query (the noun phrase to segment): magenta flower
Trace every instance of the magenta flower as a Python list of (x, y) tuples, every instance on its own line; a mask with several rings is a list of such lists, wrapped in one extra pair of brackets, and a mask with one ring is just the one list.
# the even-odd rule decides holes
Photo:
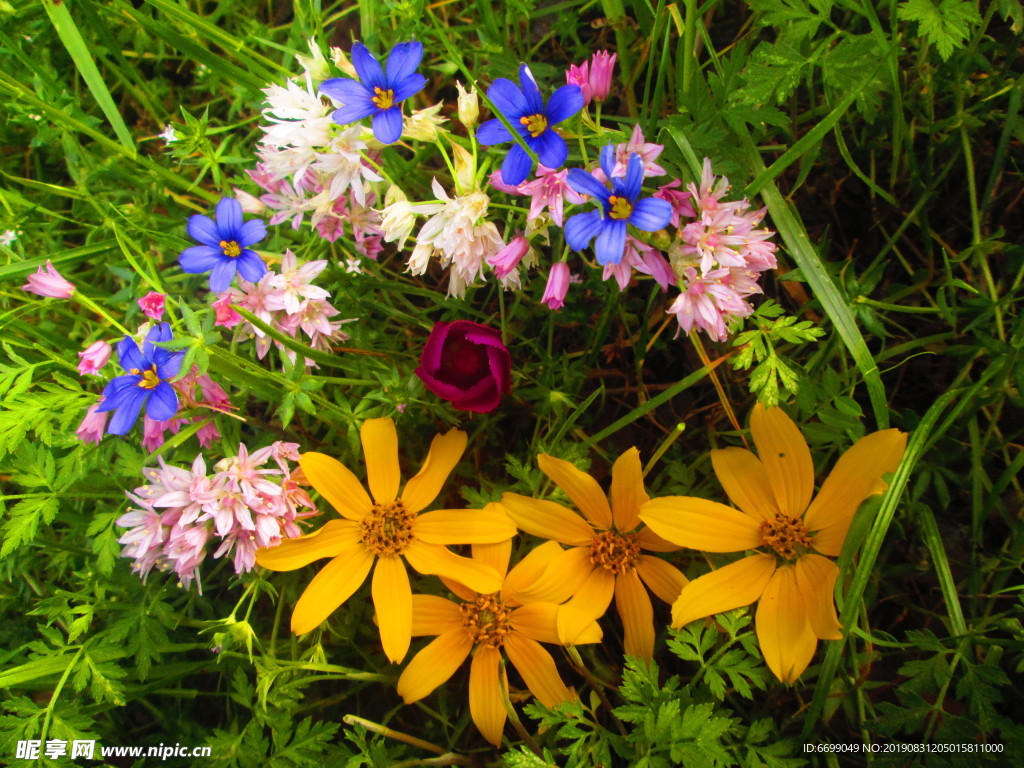
[(60, 275), (48, 259), (45, 268), (41, 267), (32, 275), (27, 278), (28, 282), (20, 288), (25, 291), (34, 293), (41, 296), (63, 299), (71, 298), (75, 290), (75, 286)]
[(564, 305), (564, 301), (571, 279), (569, 267), (565, 262), (557, 262), (551, 266), (547, 284), (541, 301), (548, 304), (550, 310), (560, 310)]
[(151, 290), (148, 294), (138, 300), (138, 306), (146, 316), (156, 321), (160, 321), (164, 312), (166, 295)]
[(96, 375), (108, 361), (112, 353), (112, 347), (108, 342), (100, 340), (94, 343), (77, 355), (81, 358), (78, 366), (78, 370), (81, 375)]
[(497, 330), (471, 321), (457, 320), (450, 323), (442, 322), (436, 323), (424, 347), (420, 363), (415, 373), (432, 393), (451, 402), (456, 409), (479, 413), (488, 413), (496, 408), (502, 396), (511, 391), (511, 360), (509, 352)]
[(234, 300), (231, 295), (225, 295), (212, 304), (215, 314), (215, 321), (214, 325), (231, 328), (243, 321), (242, 316), (231, 306)]

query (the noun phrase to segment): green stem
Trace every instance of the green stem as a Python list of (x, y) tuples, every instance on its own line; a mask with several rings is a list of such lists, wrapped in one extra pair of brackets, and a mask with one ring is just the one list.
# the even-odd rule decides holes
[(104, 309), (92, 299), (79, 291), (76, 290), (73, 296), (79, 303), (104, 318), (108, 323), (128, 336), (132, 335), (130, 331), (117, 321)]

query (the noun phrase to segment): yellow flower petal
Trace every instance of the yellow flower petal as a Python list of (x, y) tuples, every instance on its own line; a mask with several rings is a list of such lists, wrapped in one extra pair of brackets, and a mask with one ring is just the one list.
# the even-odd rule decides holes
[(360, 545), (354, 545), (327, 563), (312, 580), (296, 603), (292, 616), (291, 623), (292, 632), (297, 635), (305, 634), (318, 626), (359, 588), (368, 574), (374, 558), (370, 552)]
[(522, 601), (537, 601), (561, 603), (568, 599), (581, 588), (595, 567), (590, 559), (589, 547), (575, 547), (558, 553), (552, 557), (542, 575), (532, 584), (526, 584), (523, 588), (515, 593)]
[(695, 620), (751, 604), (759, 598), (776, 568), (774, 556), (754, 554), (697, 578), (684, 586), (672, 609), (672, 626), (678, 629)]
[(537, 587), (547, 568), (563, 551), (557, 542), (547, 541), (533, 549), (512, 568), (505, 579), (501, 591), (503, 601), (523, 604), (533, 600), (558, 602), (555, 596), (548, 596), (543, 593), (537, 593)]
[(650, 528), (644, 526), (636, 531), (636, 540), (642, 550), (653, 552), (659, 552), (663, 553), (679, 551), (682, 547), (665, 539), (653, 532)]
[(463, 601), (468, 602), (474, 602), (478, 595), (477, 592), (452, 579), (441, 576), (439, 577), (442, 582), (449, 590)]
[(538, 459), (539, 468), (570, 497), (576, 506), (593, 525), (600, 529), (609, 529), (612, 524), (612, 514), (606, 496), (596, 481), (588, 474), (583, 472), (569, 462), (544, 454), (539, 454)]
[(467, 434), (461, 430), (453, 429), (443, 435), (437, 435), (433, 438), (427, 458), (419, 472), (407, 482), (401, 496), (407, 508), (414, 513), (422, 510), (434, 501), (451, 472), (462, 458), (467, 442)]
[(561, 679), (551, 655), (540, 644), (517, 632), (513, 631), (507, 635), (504, 646), (505, 651), (510, 661), (522, 677), (528, 688), (543, 705), (550, 708), (562, 702), (570, 700), (572, 695)]
[(659, 558), (648, 555), (641, 555), (636, 564), (636, 569), (641, 579), (652, 592), (661, 600), (671, 605), (677, 600), (683, 587), (688, 583), (687, 577), (677, 568)]
[(414, 531), (417, 539), (430, 544), (450, 545), (463, 544), (489, 544), (508, 540), (517, 533), (515, 524), (502, 510), (437, 510), (420, 514), (416, 519)]
[(560, 644), (557, 631), (557, 616), (559, 605), (549, 602), (533, 602), (514, 609), (510, 615), (511, 626), (517, 631), (521, 632), (528, 637), (539, 642)]
[[(510, 538), (502, 542), (472, 545), (472, 557), (475, 561), (487, 564), (494, 568), (503, 579), (507, 575), (512, 548), (512, 539)], [(492, 506), (499, 506), (488, 504), (485, 510)], [(505, 589), (503, 585), (502, 589), (503, 593)]]
[(711, 552), (736, 552), (759, 547), (762, 539), (760, 523), (749, 515), (719, 503), (693, 497), (676, 497), (670, 496), (651, 500), (641, 508), (640, 517), (654, 533), (669, 541), (689, 548)]
[(412, 634), (412, 601), (411, 588), (405, 565), (399, 556), (378, 557), (372, 580), (372, 597), (376, 612), (382, 644), (386, 656), (394, 663), (400, 663), (408, 651)]
[(834, 599), (834, 586), (840, 570), (831, 560), (814, 554), (808, 554), (797, 559), (795, 566), (796, 581), (807, 609), (807, 617), (816, 636), (824, 640), (842, 639), (841, 627), (836, 614)]
[(624, 452), (615, 462), (612, 469), (612, 480), (610, 494), (613, 520), (616, 528), (621, 532), (630, 532), (640, 524), (639, 511), (642, 505), (650, 500), (645, 490), (641, 464), (638, 449), (634, 447)]
[(358, 546), (360, 532), (357, 524), (347, 520), (330, 520), (318, 530), (310, 534), (295, 538), (282, 540), (278, 546), (258, 549), (256, 553), (256, 563), (262, 567), (277, 571), (291, 571), (305, 566), (321, 558), (337, 556), (353, 547)]
[(457, 628), (461, 629), (463, 625), (462, 616), (458, 605), (446, 598), (432, 595), (414, 594), (412, 598), (412, 619), (411, 632), (413, 636), (439, 635)]
[(890, 429), (867, 435), (859, 440), (840, 457), (804, 516), (804, 522), (810, 531), (825, 531), (834, 527), (820, 542), (816, 539), (815, 546), (824, 554), (838, 556), (853, 516), (860, 504), (868, 497), (882, 492), (888, 487), (881, 475), (896, 471), (906, 447), (907, 434), (895, 429)]
[(755, 624), (760, 647), (768, 666), (781, 682), (792, 683), (803, 673), (813, 657), (818, 643), (807, 617), (807, 607), (797, 585), (795, 569), (791, 567), (782, 567), (777, 569), (765, 588), (758, 605)]
[(765, 469), (780, 511), (794, 518), (799, 518), (805, 511), (813, 493), (814, 485), (814, 469), (808, 445), (794, 422), (778, 407), (767, 409), (757, 402), (751, 417), (751, 430), (760, 460)]
[(655, 638), (653, 608), (648, 594), (635, 569), (618, 574), (615, 580), (615, 604), (623, 625), (624, 633), (624, 649), (626, 654), (650, 660), (653, 656)]
[(410, 704), (426, 696), (448, 680), (458, 669), (468, 656), (473, 647), (473, 642), (463, 628), (459, 627), (440, 635), (415, 655), (398, 680), (397, 691), (406, 704)]
[(478, 646), (471, 662), (469, 689), (469, 702), (471, 715), (474, 723), (485, 739), (496, 746), (500, 746), (505, 722), (507, 716), (501, 695), (498, 678), (500, 655), (497, 649), (489, 646)]
[(717, 477), (733, 504), (749, 515), (759, 520), (773, 519), (778, 511), (775, 497), (764, 466), (761, 462), (751, 451), (736, 447), (730, 447), (711, 451), (712, 464)]
[(361, 437), (367, 473), (367, 482), (374, 501), (383, 504), (392, 502), (397, 498), (400, 482), (400, 473), (397, 434), (394, 423), (390, 418), (367, 419), (361, 427)]
[(354, 474), (336, 459), (321, 453), (309, 452), (301, 455), (299, 463), (307, 480), (343, 517), (353, 521), (359, 521), (372, 510), (372, 501), (360, 482)]
[(402, 552), (406, 559), (415, 570), (424, 575), (438, 575), (448, 577), (479, 593), (486, 594), (497, 592), (501, 585), (501, 577), (493, 567), (453, 553), (444, 547), (420, 541), (414, 541)]
[(511, 518), (520, 530), (541, 538), (550, 539), (571, 546), (588, 546), (594, 538), (594, 531), (589, 524), (578, 515), (561, 505), (553, 502), (539, 500), (513, 493), (504, 493), (502, 499), (502, 503)]
[(575, 644), (578, 638), (587, 632), (589, 623), (603, 616), (610, 604), (615, 591), (615, 575), (602, 567), (597, 567), (592, 569), (587, 578), (566, 605), (569, 610), (559, 611), (558, 622), (558, 632), (562, 642), (566, 644)]

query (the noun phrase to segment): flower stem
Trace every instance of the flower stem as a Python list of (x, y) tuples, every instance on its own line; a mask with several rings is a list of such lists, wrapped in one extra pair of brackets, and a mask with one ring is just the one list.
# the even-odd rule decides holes
[(406, 743), (412, 746), (442, 755), (447, 754), (447, 750), (434, 744), (402, 732), (397, 731), (357, 716), (349, 714), (343, 717), (343, 721), (349, 725), (359, 725), (374, 733)]
[(102, 317), (111, 325), (119, 330), (126, 335), (132, 335), (130, 331), (112, 317), (99, 305), (93, 300), (81, 292), (76, 290), (73, 296), (79, 303)]
[[(736, 431), (741, 430), (738, 420), (728, 399), (725, 392), (716, 370), (712, 369), (709, 373), (723, 408), (731, 424)], [(689, 337), (694, 346), (703, 365), (710, 366), (710, 359), (696, 330), (691, 330)]]

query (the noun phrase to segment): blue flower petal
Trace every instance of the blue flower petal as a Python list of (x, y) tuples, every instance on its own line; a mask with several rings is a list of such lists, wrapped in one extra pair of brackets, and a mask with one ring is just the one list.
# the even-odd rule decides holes
[(549, 125), (557, 124), (577, 114), (584, 106), (585, 100), (580, 87), (576, 85), (566, 85), (557, 89), (548, 102), (546, 114)]
[(528, 111), (527, 101), (522, 92), (515, 86), (513, 82), (505, 78), (497, 78), (487, 92), (487, 97), (500, 112), (512, 123), (517, 123), (520, 117), (524, 116)]
[(137, 386), (142, 377), (137, 375), (128, 374), (116, 377), (109, 382), (104, 389), (100, 405), (97, 408), (97, 412), (103, 412), (112, 410), (120, 406), (128, 392)]
[(326, 95), (341, 104), (347, 105), (369, 101), (373, 94), (372, 89), (357, 81), (349, 78), (332, 78), (325, 81), (320, 85), (319, 92)]
[(529, 67), (524, 63), (520, 68), (520, 80), (522, 92), (526, 102), (526, 110), (525, 114), (535, 114), (544, 112), (543, 97)]
[(188, 248), (179, 255), (179, 263), (184, 273), (197, 274), (210, 271), (226, 257), (221, 248), (204, 245)]
[(503, 182), (510, 186), (515, 186), (523, 182), (527, 177), (533, 165), (533, 161), (526, 152), (518, 143), (511, 147), (502, 164), (501, 173)]
[(133, 338), (126, 336), (117, 345), (118, 359), (121, 366), (125, 371), (129, 371), (133, 369), (142, 369), (147, 367), (147, 363)]
[(219, 243), (220, 237), (215, 223), (207, 216), (197, 214), (190, 217), (188, 221), (187, 228), (188, 235), (195, 240), (208, 245), (215, 245)]
[(173, 417), (178, 409), (178, 399), (177, 394), (173, 387), (166, 381), (161, 381), (156, 387), (151, 390), (151, 395), (146, 404), (146, 414), (155, 421), (166, 421)]
[(142, 350), (142, 355), (146, 361), (146, 368), (151, 367), (156, 361), (157, 352), (163, 353), (160, 358), (167, 354), (167, 350), (154, 346), (154, 342), (163, 342), (171, 340), (173, 336), (172, 332), (168, 323), (164, 322), (157, 325), (150, 330), (143, 343)]
[(612, 174), (616, 160), (616, 155), (614, 146), (610, 143), (601, 148), (600, 159), (600, 165), (605, 175), (608, 179), (612, 179)]
[(267, 236), (266, 227), (263, 221), (255, 219), (245, 222), (242, 226), (239, 231), (237, 240), (238, 244), (244, 248), (252, 245), (262, 240)]
[(604, 220), (602, 232), (598, 235), (595, 245), (595, 255), (599, 263), (603, 265), (618, 264), (624, 255), (626, 235), (626, 220)]
[(149, 391), (135, 386), (131, 391), (127, 391), (117, 406), (116, 410), (107, 427), (107, 434), (123, 435), (129, 431), (138, 419), (139, 413)]
[(493, 119), (485, 122), (478, 127), (476, 135), (477, 141), (483, 145), (494, 145), (503, 143), (514, 140), (512, 136), (499, 119)]
[(569, 169), (566, 179), (567, 183), (578, 193), (588, 195), (597, 199), (604, 204), (607, 204), (610, 192), (596, 177), (582, 169), (577, 168)]
[(553, 169), (559, 169), (565, 162), (568, 154), (568, 150), (564, 139), (552, 130), (548, 129), (535, 138), (528, 138), (527, 142), (537, 155), (541, 164)]
[(392, 144), (400, 139), (403, 125), (401, 109), (397, 105), (373, 115), (372, 127), (375, 138), (383, 144)]
[(255, 252), (247, 249), (242, 251), (240, 255), (236, 260), (236, 265), (238, 273), (241, 277), (252, 283), (257, 283), (267, 271), (265, 264)]
[(668, 201), (658, 198), (651, 197), (638, 200), (633, 205), (633, 209), (628, 221), (628, 223), (643, 231), (652, 232), (662, 229), (669, 224), (672, 212), (672, 206)]
[(363, 102), (347, 104), (332, 112), (331, 118), (337, 125), (347, 125), (363, 119), (378, 112), (379, 108), (368, 98)]
[(427, 80), (423, 75), (416, 73), (407, 77), (393, 87), (393, 98), (395, 105), (407, 99), (421, 90), (425, 87)]
[(157, 374), (161, 380), (169, 381), (178, 375), (185, 356), (185, 351), (183, 351), (169, 353), (165, 361), (157, 365)]
[(574, 215), (566, 221), (564, 228), (566, 241), (573, 250), (580, 251), (587, 247), (592, 239), (601, 232), (604, 226), (604, 221), (598, 211), (589, 211)]
[(393, 48), (388, 57), (386, 65), (386, 80), (390, 87), (394, 88), (403, 80), (413, 73), (420, 63), (423, 56), (423, 45), (419, 42), (413, 41), (398, 44)]
[(209, 287), (212, 292), (219, 293), (228, 289), (234, 277), (236, 270), (236, 266), (235, 259), (227, 258), (217, 264), (215, 268), (211, 271), (209, 282)]
[(626, 197), (631, 201), (635, 200), (639, 194), (641, 189), (643, 178), (643, 168), (640, 156), (634, 153), (630, 157), (627, 166), (625, 179), (623, 185), (623, 190)]
[(235, 198), (223, 198), (218, 202), (215, 212), (217, 230), (222, 240), (235, 240), (242, 225), (243, 215), (241, 205)]
[(357, 42), (352, 46), (351, 57), (352, 63), (358, 73), (360, 81), (372, 92), (374, 87), (386, 88), (386, 80), (382, 69), (378, 61), (361, 42)]

